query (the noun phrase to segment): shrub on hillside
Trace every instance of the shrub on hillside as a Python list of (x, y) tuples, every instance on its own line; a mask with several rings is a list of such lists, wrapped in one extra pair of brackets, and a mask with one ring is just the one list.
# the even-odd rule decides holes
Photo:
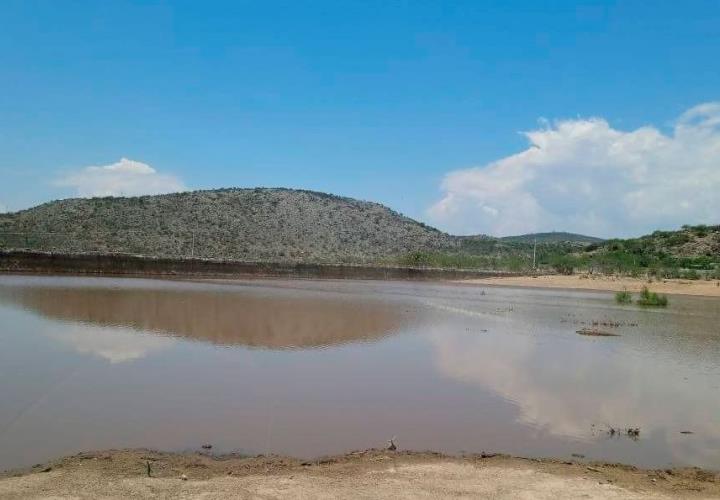
[(686, 271), (681, 274), (682, 279), (695, 280), (701, 279), (699, 273), (695, 270), (693, 269), (689, 269), (691, 270)]

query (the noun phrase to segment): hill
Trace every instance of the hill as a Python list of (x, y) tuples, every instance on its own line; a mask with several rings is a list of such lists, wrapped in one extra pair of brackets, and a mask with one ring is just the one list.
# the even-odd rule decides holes
[(505, 238), (473, 237), (457, 237), (457, 249), (454, 253), (430, 252), (412, 254), (404, 259), (407, 264), (440, 267), (503, 269), (518, 271), (532, 270), (533, 254), (535, 254), (535, 268), (542, 270), (550, 269), (563, 274), (571, 274), (577, 271), (642, 275), (651, 274), (664, 277), (694, 279), (720, 276), (720, 226), (685, 226), (677, 231), (658, 231), (640, 238), (600, 240), (588, 244), (582, 241), (585, 236), (568, 233), (539, 233), (535, 249), (535, 235)]
[(680, 230), (672, 231), (656, 231), (651, 234), (631, 239), (616, 239), (608, 240), (600, 247), (608, 251), (621, 250), (644, 255), (666, 256), (676, 258), (694, 258), (703, 257), (716, 258), (720, 257), (720, 225), (712, 226), (703, 225), (691, 226), (685, 225)]
[[(707, 270), (720, 269), (720, 225), (713, 226), (700, 225), (696, 226), (684, 226), (678, 231), (656, 231), (651, 234), (629, 239), (613, 239), (589, 245), (577, 257), (586, 264), (604, 269), (615, 269), (621, 273), (638, 269), (661, 270), (681, 269), (690, 271), (687, 277), (695, 277), (694, 270)], [(667, 276), (674, 276), (679, 273), (671, 273)]]
[(124, 198), (70, 199), (50, 202), (24, 211), (0, 215), (0, 247), (51, 250), (70, 253), (87, 252), (129, 253), (149, 256), (218, 258), (249, 261), (362, 263), (376, 261), (418, 250), (440, 250), (453, 248), (456, 243), (453, 237), (402, 215), (380, 204), (309, 191), (274, 188), (224, 189)]
[(657, 231), (641, 238), (603, 240), (578, 234), (558, 232), (530, 234), (503, 238), (484, 236), (453, 236), (406, 217), (380, 204), (317, 192), (277, 188), (223, 189), (126, 198), (71, 199), (49, 202), (24, 211), (0, 215), (0, 248), (51, 251), (63, 253), (124, 253), (144, 256), (184, 258), (189, 257), (259, 262), (398, 264), (407, 266), (524, 271), (532, 270), (534, 253), (536, 267), (566, 273), (578, 270), (630, 273), (657, 272), (675, 276), (679, 270), (713, 270), (720, 267), (720, 226), (686, 226), (677, 231)]
[(598, 243), (604, 240), (600, 238), (567, 232), (542, 232), (540, 233), (534, 233), (512, 236), (502, 237), (501, 240), (510, 242), (533, 243), (536, 241), (539, 243), (572, 243), (583, 244)]

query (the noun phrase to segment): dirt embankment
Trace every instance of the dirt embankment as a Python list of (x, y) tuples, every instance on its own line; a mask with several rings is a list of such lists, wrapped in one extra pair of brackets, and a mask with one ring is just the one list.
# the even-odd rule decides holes
[(646, 279), (593, 275), (549, 275), (545, 276), (520, 276), (492, 277), (462, 280), (458, 282), (474, 284), (547, 288), (577, 289), (607, 291), (623, 291), (638, 292), (645, 286), (658, 293), (715, 297), (720, 297), (720, 281), (666, 279), (650, 281)]
[(311, 462), (279, 457), (244, 458), (231, 456), (217, 457), (194, 453), (173, 454), (139, 450), (82, 453), (48, 464), (35, 466), (32, 470), (0, 475), (0, 498), (261, 498), (265, 499), (280, 498), (368, 498), (385, 499), (412, 498), (546, 498), (556, 500), (580, 498), (600, 499), (613, 498), (661, 499), (680, 498), (720, 498), (720, 478), (717, 474), (697, 469), (680, 469), (652, 471), (611, 464), (587, 464), (514, 458), (505, 456), (478, 456), (454, 458), (432, 453), (408, 453), (377, 451), (356, 452), (337, 457)]
[(117, 254), (71, 254), (47, 252), (0, 250), (0, 273), (25, 273), (59, 275), (65, 274), (78, 275), (137, 276), (152, 276), (236, 278), (269, 277), (322, 279), (413, 280), (447, 280), (512, 275), (508, 272), (496, 271), (402, 267), (371, 265), (333, 264), (290, 262), (252, 262), (181, 258), (159, 258), (135, 255)]

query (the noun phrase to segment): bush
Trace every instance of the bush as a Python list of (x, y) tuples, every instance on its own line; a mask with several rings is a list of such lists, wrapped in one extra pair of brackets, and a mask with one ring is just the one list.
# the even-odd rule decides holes
[(690, 236), (684, 233), (677, 233), (665, 239), (665, 244), (672, 247), (675, 246), (680, 246), (687, 243), (691, 240)]
[(640, 298), (636, 301), (637, 304), (643, 306), (665, 307), (668, 305), (668, 301), (667, 297), (663, 295), (659, 295), (655, 292), (651, 292), (647, 287), (643, 287), (643, 288), (640, 294)]
[(629, 292), (625, 290), (626, 291), (621, 291), (616, 293), (615, 295), (615, 299), (618, 304), (628, 304), (632, 302), (632, 296)]
[(699, 273), (695, 270), (691, 269), (681, 274), (682, 279), (695, 280), (701, 279)]
[(680, 278), (681, 274), (679, 270), (680, 269), (673, 268), (669, 268), (671, 269), (665, 269), (662, 274), (663, 278), (674, 279)]
[(574, 272), (574, 270), (578, 263), (577, 259), (576, 259), (569, 255), (557, 255), (550, 258), (550, 263), (552, 267), (557, 273), (565, 275), (572, 275)]

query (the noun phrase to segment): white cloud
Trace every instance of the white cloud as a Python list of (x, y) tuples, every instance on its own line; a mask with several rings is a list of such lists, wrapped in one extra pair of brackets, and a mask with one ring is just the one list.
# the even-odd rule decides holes
[(0, 203), (0, 213), (6, 213), (8, 210), (5, 204)]
[(76, 194), (81, 197), (122, 196), (133, 196), (149, 194), (159, 194), (186, 190), (185, 186), (180, 179), (172, 175), (159, 173), (147, 164), (123, 158), (116, 163), (104, 166), (90, 166), (71, 173), (58, 181), (58, 185), (72, 187), (76, 190)]
[(607, 121), (597, 118), (558, 121), (525, 134), (530, 144), (526, 150), (483, 166), (450, 172), (442, 182), (443, 197), (428, 210), (435, 223), (453, 232), (503, 235), (550, 230), (564, 230), (602, 236), (624, 236), (646, 233), (659, 228), (672, 228), (688, 223), (720, 224), (720, 101), (698, 105), (681, 115), (668, 135), (649, 125), (627, 132), (612, 128)]
[[(710, 416), (720, 411), (720, 400), (710, 402), (699, 411), (687, 412), (687, 408), (697, 407), (698, 393), (688, 389), (686, 375), (691, 376), (692, 371), (672, 361), (677, 353), (660, 347), (654, 357), (628, 356), (618, 350), (602, 350), (586, 338), (577, 338), (559, 343), (538, 341), (537, 336), (503, 332), (501, 341), (492, 335), (473, 335), (440, 327), (428, 336), (435, 349), (435, 363), (441, 373), (453, 379), (493, 391), (504, 399), (513, 402), (519, 410), (517, 421), (559, 436), (568, 436), (578, 440), (595, 440), (607, 425), (641, 425), (643, 436), (666, 434), (665, 438), (678, 462), (695, 463), (701, 460), (711, 460), (715, 455), (720, 436), (720, 426)], [(707, 446), (690, 443), (679, 433), (679, 429), (691, 429), (706, 440)], [(547, 361), (559, 357), (564, 360), (562, 364)], [(566, 356), (559, 355), (557, 350), (566, 350)], [(702, 381), (697, 381), (699, 387), (706, 389)], [(665, 401), (675, 401), (674, 405), (665, 405)], [(669, 377), (668, 370), (678, 375)]]
[(176, 343), (173, 338), (151, 334), (147, 334), (124, 327), (102, 327), (86, 324), (69, 324), (59, 327), (55, 325), (45, 333), (50, 337), (73, 347), (78, 353), (97, 356), (113, 364), (131, 361), (143, 358), (153, 353), (167, 349)]

